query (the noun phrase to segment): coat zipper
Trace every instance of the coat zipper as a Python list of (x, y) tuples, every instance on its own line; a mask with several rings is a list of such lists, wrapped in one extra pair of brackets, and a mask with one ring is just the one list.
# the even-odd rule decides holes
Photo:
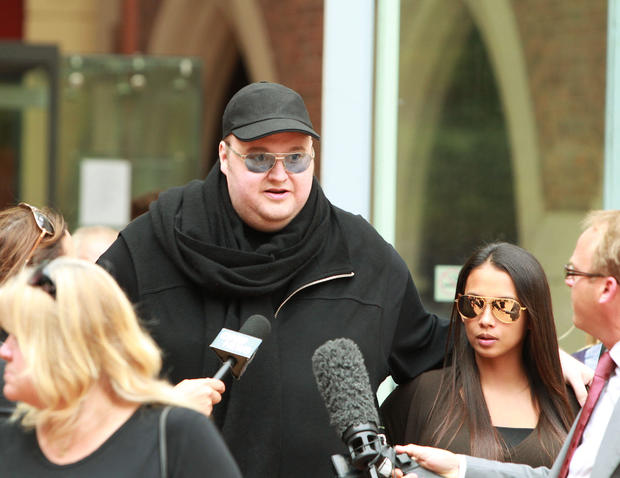
[(349, 272), (351, 273), (342, 274), (331, 276), (311, 282), (302, 286), (298, 288), (289, 295), (280, 305), (274, 314), (274, 318), (277, 318), (279, 312), (286, 303), (295, 295), (302, 290), (309, 287), (328, 281), (343, 278), (352, 277), (356, 274), (353, 272)]

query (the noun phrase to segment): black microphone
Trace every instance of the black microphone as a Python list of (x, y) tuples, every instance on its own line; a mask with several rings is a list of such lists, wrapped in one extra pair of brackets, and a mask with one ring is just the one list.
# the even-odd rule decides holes
[(238, 332), (229, 329), (223, 328), (210, 345), (223, 363), (223, 364), (213, 377), (214, 378), (220, 380), (230, 371), (235, 379), (239, 379), (246, 369), (248, 365), (254, 357), (258, 348), (262, 342), (269, 334), (271, 330), (271, 324), (264, 316), (257, 314), (250, 316)]
[(395, 467), (400, 469), (406, 474), (414, 471), (420, 478), (440, 476), (423, 468), (405, 454), (396, 455), (394, 449), (388, 446), (384, 435), (379, 432), (380, 422), (362, 353), (356, 343), (349, 339), (342, 338), (328, 341), (315, 350), (312, 359), (313, 373), (330, 418), (330, 425), (334, 426), (349, 450), (349, 456), (332, 455), (332, 465), (337, 477), (352, 477), (384, 478), (391, 477)]

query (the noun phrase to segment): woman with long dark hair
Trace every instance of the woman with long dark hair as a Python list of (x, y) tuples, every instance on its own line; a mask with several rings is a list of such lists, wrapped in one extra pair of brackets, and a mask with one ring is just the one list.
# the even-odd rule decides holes
[(545, 274), (540, 264), (530, 253), (519, 247), (508, 243), (494, 243), (480, 248), (471, 256), (460, 271), (451, 318), (450, 344), (443, 369), (428, 372), (395, 390), (382, 405), (381, 410), (389, 441), (394, 444), (415, 443), (443, 448), (459, 453), (505, 461), (550, 466), (559, 450), (573, 420), (577, 404), (573, 396), (569, 398), (562, 376), (550, 292)]
[[(74, 251), (73, 241), (68, 231), (65, 220), (61, 214), (49, 208), (38, 208), (23, 202), (16, 205), (0, 210), (0, 285), (27, 266), (34, 266), (44, 261), (65, 255), (72, 255)], [(2, 391), (4, 387), (4, 372), (5, 362), (0, 359), (0, 420), (9, 416), (13, 411), (15, 404), (6, 399)], [(5, 341), (5, 335), (0, 328), (0, 346)]]

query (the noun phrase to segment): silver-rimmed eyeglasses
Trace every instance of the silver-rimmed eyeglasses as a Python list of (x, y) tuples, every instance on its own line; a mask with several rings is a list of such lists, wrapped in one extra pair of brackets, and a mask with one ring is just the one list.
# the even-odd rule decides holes
[(285, 169), (291, 173), (300, 173), (308, 169), (311, 162), (314, 158), (314, 149), (309, 153), (304, 151), (284, 153), (255, 152), (243, 154), (236, 151), (227, 143), (225, 143), (228, 149), (244, 161), (247, 169), (252, 172), (259, 173), (264, 173), (270, 171), (275, 165), (278, 160), (282, 161)]

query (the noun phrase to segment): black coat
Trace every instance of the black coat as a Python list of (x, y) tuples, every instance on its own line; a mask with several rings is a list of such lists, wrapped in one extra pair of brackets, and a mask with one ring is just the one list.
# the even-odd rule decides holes
[[(224, 402), (215, 406), (215, 417), (245, 477), (331, 477), (330, 455), (347, 451), (329, 423), (329, 418), (312, 373), (311, 357), (318, 346), (331, 339), (345, 337), (356, 342), (363, 353), (373, 391), (389, 373), (400, 383), (440, 363), (445, 349), (448, 323), (425, 311), (405, 263), (393, 248), (362, 218), (340, 210), (327, 202), (318, 188), (319, 200), (324, 201), (332, 221), (330, 229), (339, 228), (340, 239), (330, 242), (294, 273), (289, 282), (268, 295), (273, 330), (239, 382), (227, 383)], [(154, 231), (152, 209), (130, 224), (100, 260), (117, 278), (132, 300), (140, 303), (140, 311), (154, 337), (164, 351), (164, 371), (172, 381), (213, 375), (220, 365), (216, 355), (207, 347), (223, 326), (230, 328), (230, 309), (244, 318), (255, 312), (251, 306), (264, 297), (227, 296), (188, 278)], [(197, 181), (196, 187), (207, 187)]]

